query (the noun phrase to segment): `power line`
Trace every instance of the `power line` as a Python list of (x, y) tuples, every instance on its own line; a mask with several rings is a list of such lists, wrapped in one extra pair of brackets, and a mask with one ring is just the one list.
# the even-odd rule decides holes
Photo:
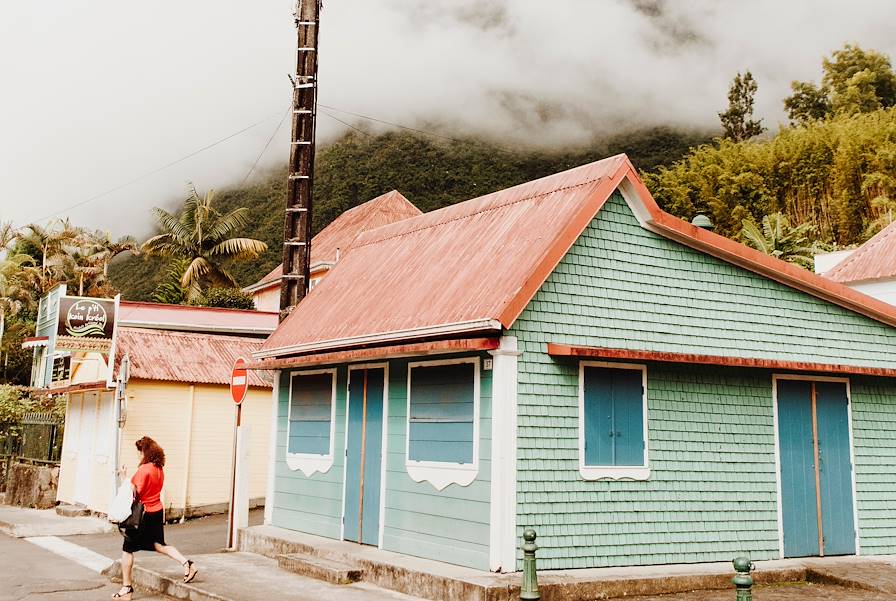
[(324, 110), (319, 111), (327, 116), (344, 125), (370, 138), (371, 134), (347, 122), (340, 119), (331, 113)]
[[(31, 221), (40, 222), (93, 202), (99, 199), (131, 185), (167, 169), (231, 139), (264, 123), (275, 115), (271, 115), (177, 159), (83, 200)], [(318, 107), (327, 109), (370, 121), (395, 127), (429, 136), (460, 143), (466, 142), (460, 139), (420, 129), (362, 114), (318, 103)], [(280, 121), (242, 181), (246, 182), (269, 147), (289, 112), (288, 108)], [(328, 111), (322, 110), (323, 114), (351, 129), (366, 136), (371, 136), (371, 134), (337, 117)], [(495, 145), (494, 148), (510, 154), (515, 154), (515, 152)]]
[(242, 181), (242, 184), (245, 184), (272, 142), (277, 133), (278, 133), (291, 109), (291, 103), (287, 108), (276, 127), (267, 141), (251, 167)]
[(31, 220), (33, 222), (40, 222), (79, 207), (83, 206), (162, 171), (182, 162), (254, 128), (271, 119), (274, 115), (265, 118), (228, 135), (216, 141), (206, 145), (179, 158), (164, 165), (147, 172), (121, 184), (115, 186), (95, 195), (37, 219)]

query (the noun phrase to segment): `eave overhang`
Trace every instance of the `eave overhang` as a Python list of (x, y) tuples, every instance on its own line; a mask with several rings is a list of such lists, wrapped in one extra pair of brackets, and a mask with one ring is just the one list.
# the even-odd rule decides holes
[(495, 350), (499, 347), (500, 339), (496, 337), (480, 337), (431, 341), (406, 344), (371, 347), (309, 354), (291, 357), (263, 359), (250, 362), (246, 368), (256, 370), (278, 370), (328, 364), (347, 363), (405, 357)]
[(759, 358), (693, 354), (600, 347), (577, 346), (557, 343), (548, 343), (546, 350), (551, 357), (558, 358), (592, 359), (708, 365), (731, 367), (765, 369), (777, 371), (856, 375), (888, 377), (896, 377), (896, 369), (879, 367), (778, 360)]

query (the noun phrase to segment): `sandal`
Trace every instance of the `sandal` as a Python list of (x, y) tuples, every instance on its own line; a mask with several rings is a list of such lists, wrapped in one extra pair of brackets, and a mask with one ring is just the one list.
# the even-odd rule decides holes
[[(133, 586), (127, 585), (129, 586), (122, 586), (122, 589), (120, 590), (111, 597), (114, 599), (120, 599), (126, 601), (131, 601), (132, 597), (134, 591)], [(122, 591), (126, 591), (123, 594)]]
[(184, 583), (188, 583), (192, 581), (198, 573), (198, 569), (194, 568), (194, 561), (188, 560), (183, 564), (187, 569), (187, 574), (184, 575), (183, 580)]

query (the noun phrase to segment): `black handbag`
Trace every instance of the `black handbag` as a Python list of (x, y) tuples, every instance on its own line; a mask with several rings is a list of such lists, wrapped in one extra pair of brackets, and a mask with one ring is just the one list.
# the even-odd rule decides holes
[(138, 530), (142, 523), (145, 510), (143, 503), (136, 498), (132, 501), (131, 510), (131, 514), (124, 520), (118, 524), (120, 530)]

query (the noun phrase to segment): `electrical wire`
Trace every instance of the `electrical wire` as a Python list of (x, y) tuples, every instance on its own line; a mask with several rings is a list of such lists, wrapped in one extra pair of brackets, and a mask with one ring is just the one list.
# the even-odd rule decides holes
[(292, 106), (290, 103), (287, 108), (276, 127), (262, 149), (244, 178), (243, 177), (242, 184), (245, 184), (257, 166), (276, 135), (279, 131), (290, 112)]
[[(271, 119), (275, 115), (271, 115), (177, 159), (83, 200), (31, 221), (40, 222), (62, 214), (73, 209), (83, 206), (131, 185), (167, 169), (233, 138), (262, 124)], [(371, 133), (359, 128), (329, 112), (334, 111), (369, 121), (391, 126), (421, 134), (460, 143), (464, 140), (416, 128), (319, 103), (317, 104), (320, 109), (321, 113), (347, 127), (366, 136), (371, 137)], [(290, 105), (242, 181), (246, 182), (253, 172), (266, 152), (289, 113)], [(516, 154), (511, 150), (494, 145), (495, 149), (511, 154)]]
[(166, 164), (152, 170), (144, 173), (128, 181), (108, 189), (83, 200), (31, 221), (34, 222), (41, 222), (76, 208), (83, 206), (153, 175), (167, 169), (231, 139), (264, 123), (277, 114), (267, 117), (202, 147)]
[[(331, 113), (324, 110), (320, 110), (321, 113), (348, 127), (370, 138), (371, 134), (347, 122), (340, 119)], [(322, 105), (318, 105), (319, 107)]]

